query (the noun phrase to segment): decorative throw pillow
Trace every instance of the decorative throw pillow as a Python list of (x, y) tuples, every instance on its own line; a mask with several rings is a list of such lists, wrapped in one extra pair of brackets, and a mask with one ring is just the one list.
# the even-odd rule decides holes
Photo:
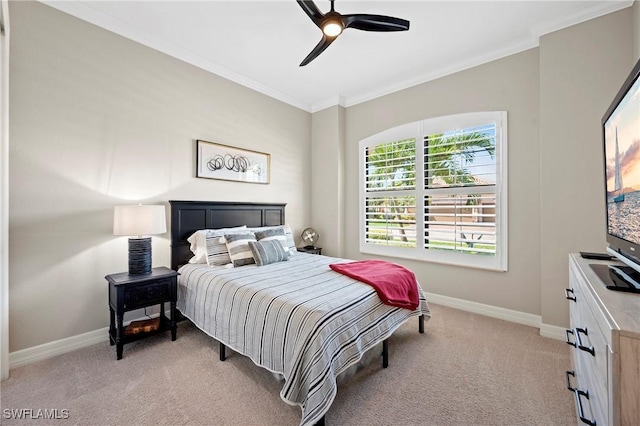
[(248, 244), (251, 241), (256, 241), (255, 234), (246, 232), (245, 233), (231, 234), (225, 234), (224, 237), (226, 241), (226, 244), (229, 255), (234, 267), (246, 265), (255, 263), (251, 250)]
[(257, 241), (247, 241), (255, 262), (258, 266), (262, 266), (274, 263), (288, 260), (289, 255), (287, 250), (282, 246), (280, 241), (274, 239), (270, 240), (263, 240)]
[(210, 266), (219, 266), (229, 264), (232, 262), (228, 251), (225, 239), (220, 237), (224, 237), (227, 234), (232, 235), (230, 234), (246, 233), (246, 227), (245, 229), (229, 230), (210, 230), (207, 234), (205, 240), (205, 246), (206, 250), (205, 257), (205, 262)]
[(247, 230), (245, 225), (239, 227), (212, 229), (206, 229), (195, 231), (187, 240), (190, 244), (190, 249), (194, 255), (189, 261), (189, 263), (207, 263), (206, 236), (212, 232), (219, 232), (218, 237), (226, 232), (234, 232), (240, 230)]
[(270, 226), (262, 227), (251, 227), (247, 228), (247, 230), (255, 233), (275, 229), (281, 229), (284, 231), (284, 235), (286, 240), (286, 244), (284, 245), (285, 249), (288, 249), (291, 256), (297, 254), (297, 250), (292, 232), (292, 231), (289, 225), (285, 224), (285, 225)]
[(267, 241), (276, 240), (280, 242), (284, 249), (288, 251), (288, 248), (286, 240), (285, 233), (283, 227), (274, 228), (262, 231), (255, 232), (256, 238), (259, 241)]

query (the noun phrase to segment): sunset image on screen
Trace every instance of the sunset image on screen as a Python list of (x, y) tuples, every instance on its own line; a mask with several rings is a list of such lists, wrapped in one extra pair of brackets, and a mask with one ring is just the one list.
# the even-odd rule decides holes
[(640, 81), (636, 80), (604, 124), (605, 165), (606, 169), (607, 229), (609, 234), (635, 244), (640, 244), (640, 186)]
[(605, 124), (606, 185), (608, 196), (633, 192), (640, 190), (640, 80), (637, 80), (614, 113), (610, 117)]

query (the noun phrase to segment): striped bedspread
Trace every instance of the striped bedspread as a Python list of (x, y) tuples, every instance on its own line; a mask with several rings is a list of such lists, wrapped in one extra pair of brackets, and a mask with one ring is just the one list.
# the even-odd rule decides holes
[(257, 365), (284, 376), (284, 383), (280, 396), (288, 404), (300, 406), (302, 411), (301, 425), (310, 425), (320, 420), (332, 404), (337, 391), (336, 376), (360, 359), (364, 352), (388, 337), (408, 318), (422, 314), (428, 319), (430, 314), (425, 297), (420, 289), (420, 308), (412, 311), (383, 304), (372, 287), (331, 270), (328, 264), (349, 261), (330, 257), (300, 253), (286, 261), (258, 267), (251, 265), (228, 269), (192, 264), (183, 266), (178, 277), (178, 310), (206, 333), (235, 351), (247, 356)]

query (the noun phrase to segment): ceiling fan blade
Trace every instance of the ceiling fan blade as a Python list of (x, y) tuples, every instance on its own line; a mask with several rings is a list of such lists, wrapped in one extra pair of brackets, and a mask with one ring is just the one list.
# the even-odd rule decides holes
[(309, 0), (297, 0), (297, 2), (304, 11), (311, 19), (315, 25), (321, 28), (321, 24), (325, 14), (322, 14), (313, 1)]
[(300, 67), (304, 66), (311, 62), (325, 50), (337, 37), (328, 37), (323, 34), (322, 39), (307, 56), (300, 64)]
[(409, 21), (399, 18), (381, 15), (361, 14), (349, 14), (341, 16), (345, 28), (352, 28), (367, 31), (389, 32), (396, 31), (405, 31), (409, 29)]

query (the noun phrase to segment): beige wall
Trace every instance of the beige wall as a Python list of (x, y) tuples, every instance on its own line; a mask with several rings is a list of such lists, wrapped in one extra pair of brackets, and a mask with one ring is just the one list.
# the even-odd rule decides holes
[(543, 321), (548, 324), (563, 325), (568, 324), (568, 305), (564, 300), (562, 291), (568, 283), (568, 253), (582, 251), (604, 251), (607, 246), (605, 236), (605, 221), (602, 136), (601, 121), (603, 115), (633, 66), (633, 37), (632, 10), (630, 8), (544, 36), (540, 41), (540, 141), (541, 151), (540, 174), (541, 201), (540, 205), (541, 223), (542, 278), (541, 282), (542, 312)]
[[(105, 275), (127, 269), (127, 238), (112, 236), (112, 209), (115, 204), (138, 202), (165, 203), (170, 199), (287, 202), (286, 217), (297, 235), (310, 221), (310, 152), (311, 114), (305, 112), (74, 18), (39, 3), (11, 1), (10, 185), (10, 351), (15, 351), (108, 326), (107, 293)], [(267, 185), (247, 184), (194, 178), (195, 138), (271, 153), (271, 183)], [(169, 265), (169, 235), (153, 237), (153, 265)]]
[(345, 109), (338, 105), (312, 114), (312, 135), (311, 180), (312, 207), (311, 212), (311, 223), (321, 236), (316, 246), (323, 247), (322, 254), (337, 257), (343, 257), (344, 245), (344, 170), (344, 145)]

